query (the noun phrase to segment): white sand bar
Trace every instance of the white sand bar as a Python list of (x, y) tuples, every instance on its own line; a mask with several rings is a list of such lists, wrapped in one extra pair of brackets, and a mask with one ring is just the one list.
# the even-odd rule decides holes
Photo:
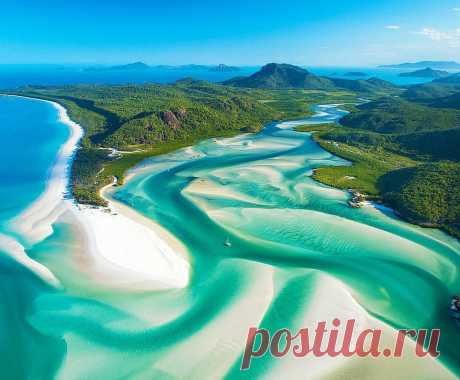
[[(126, 286), (131, 288), (154, 289), (181, 288), (186, 287), (189, 281), (190, 265), (186, 248), (176, 239), (159, 225), (128, 207), (111, 199), (104, 198), (109, 201), (109, 209), (80, 206), (74, 208), (77, 218), (82, 224), (89, 239), (89, 250), (94, 259), (106, 270), (115, 267), (117, 275)], [(101, 190), (101, 195), (105, 194), (110, 185)]]

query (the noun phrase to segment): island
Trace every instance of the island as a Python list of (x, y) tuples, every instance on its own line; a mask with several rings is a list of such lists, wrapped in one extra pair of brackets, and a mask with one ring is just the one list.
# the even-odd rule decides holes
[(98, 66), (85, 68), (84, 71), (89, 72), (96, 72), (119, 71), (145, 71), (153, 69), (160, 70), (171, 70), (194, 71), (226, 72), (236, 72), (240, 70), (240, 68), (235, 66), (229, 66), (224, 64), (214, 65), (205, 65), (195, 64), (177, 65), (179, 66), (171, 65), (157, 65), (151, 66), (143, 62), (139, 61), (122, 65), (108, 66)]
[(404, 69), (422, 69), (428, 67), (437, 69), (452, 70), (460, 70), (460, 63), (453, 61), (418, 61), (420, 62), (396, 64), (384, 65), (377, 66), (381, 68)]
[(211, 67), (209, 70), (209, 71), (216, 72), (235, 72), (240, 71), (240, 68), (235, 66), (230, 66), (223, 64), (219, 64), (219, 65)]
[(135, 62), (130, 64), (111, 66), (107, 67), (101, 66), (103, 67), (90, 67), (85, 69), (85, 71), (90, 72), (94, 72), (115, 71), (144, 71), (149, 69), (150, 67), (146, 64), (142, 62)]
[(450, 73), (446, 71), (440, 70), (435, 70), (431, 68), (427, 68), (410, 72), (404, 73), (399, 74), (400, 77), (406, 77), (425, 78), (440, 78), (445, 77), (450, 75)]

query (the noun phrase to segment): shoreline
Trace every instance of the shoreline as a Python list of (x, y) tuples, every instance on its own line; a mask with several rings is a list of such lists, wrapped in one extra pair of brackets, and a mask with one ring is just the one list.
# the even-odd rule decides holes
[[(456, 234), (452, 233), (441, 225), (433, 224), (427, 222), (415, 220), (404, 214), (387, 202), (381, 194), (373, 195), (366, 194), (364, 191), (359, 191), (368, 197), (369, 197), (365, 204), (365, 206), (369, 207), (377, 211), (391, 216), (411, 225), (430, 230), (438, 230), (452, 238), (459, 240), (459, 238)], [(314, 135), (319, 131), (297, 131), (300, 133), (310, 134), (312, 140), (316, 142), (322, 149), (334, 156), (350, 162), (352, 167), (356, 162), (335, 152), (328, 149), (328, 144), (323, 143), (327, 140), (322, 140)], [(335, 186), (329, 183), (321, 181), (320, 179), (314, 176), (316, 170), (325, 167), (320, 167), (315, 169), (311, 178), (321, 184), (347, 192), (346, 188)]]
[[(94, 228), (108, 215), (103, 208), (79, 204), (72, 195), (70, 187), (70, 170), (80, 141), (84, 134), (83, 128), (69, 117), (66, 108), (59, 103), (43, 99), (16, 95), (2, 94), (2, 96), (18, 97), (47, 103), (53, 106), (57, 112), (58, 121), (69, 128), (70, 135), (58, 150), (55, 161), (50, 167), (43, 193), (31, 204), (10, 222), (11, 229), (21, 237), (27, 247), (31, 246), (43, 240), (53, 233), (53, 225), (68, 211), (72, 212), (89, 241), (86, 254), (93, 256), (98, 262), (116, 267), (117, 280), (129, 278), (136, 283), (149, 282), (147, 289), (152, 289), (152, 282), (157, 289), (186, 287), (189, 280), (189, 265), (186, 250), (165, 231), (159, 233), (163, 228), (158, 225), (155, 229), (156, 222), (146, 220), (134, 210), (128, 213), (129, 207), (117, 203), (114, 208), (123, 210), (110, 226), (103, 222), (96, 239)], [(59, 286), (59, 282), (47, 268), (38, 262), (29, 258), (21, 258), (20, 253), (26, 251), (20, 241), (14, 244), (5, 240), (4, 246), (16, 249), (9, 249), (11, 256), (26, 264), (28, 268), (52, 285)], [(130, 242), (134, 251), (141, 252), (134, 258), (129, 254), (117, 257), (116, 244), (113, 244), (114, 236)], [(90, 210), (99, 217), (84, 218), (82, 210)], [(143, 272), (144, 278), (139, 280), (134, 267)], [(158, 257), (152, 261), (153, 248), (157, 248)], [(145, 233), (143, 244), (139, 244), (141, 232)], [(101, 196), (111, 184), (101, 189)], [(114, 201), (105, 198), (113, 207)], [(150, 260), (150, 268), (144, 264)], [(173, 244), (174, 251), (168, 244)], [(124, 276), (124, 271), (131, 272)], [(160, 272), (165, 269), (166, 274)], [(152, 247), (152, 241), (156, 246)]]
[(68, 191), (70, 166), (79, 142), (84, 133), (83, 128), (68, 117), (66, 108), (57, 103), (42, 99), (13, 95), (1, 94), (0, 96), (25, 98), (31, 100), (45, 102), (52, 105), (57, 112), (57, 121), (66, 125), (69, 130), (69, 136), (59, 148), (54, 161), (50, 167), (45, 183), (45, 189), (36, 200), (29, 205), (18, 215), (8, 222), (9, 226), (13, 232), (19, 235), (20, 239), (12, 236), (4, 235), (0, 236), (0, 245), (14, 259), (22, 264), (47, 283), (55, 287), (60, 287), (60, 282), (49, 269), (37, 261), (30, 258), (26, 252), (26, 248), (44, 239), (53, 232), (52, 226), (65, 210), (64, 198)]
[(28, 207), (12, 220), (11, 224), (14, 230), (19, 233), (24, 237), (28, 244), (34, 244), (44, 239), (52, 233), (52, 225), (65, 210), (62, 202), (69, 193), (70, 187), (70, 174), (72, 163), (80, 141), (84, 134), (83, 128), (78, 124), (71, 120), (65, 108), (58, 103), (47, 100), (22, 96), (12, 95), (2, 95), (6, 96), (18, 97), (47, 103), (53, 106), (57, 112), (58, 122), (64, 124), (68, 127), (70, 134), (66, 141), (62, 144), (57, 153), (55, 160), (51, 166), (46, 181), (45, 189), (41, 195)]
[(87, 250), (101, 270), (116, 279), (114, 284), (106, 284), (111, 287), (123, 285), (125, 289), (136, 291), (178, 289), (186, 287), (190, 280), (190, 265), (188, 252), (183, 244), (159, 224), (141, 214), (134, 209), (115, 200), (108, 194), (115, 181), (99, 190), (101, 197), (108, 202), (108, 207), (104, 207), (76, 204), (71, 209), (72, 213), (83, 228), (84, 234), (87, 239)]

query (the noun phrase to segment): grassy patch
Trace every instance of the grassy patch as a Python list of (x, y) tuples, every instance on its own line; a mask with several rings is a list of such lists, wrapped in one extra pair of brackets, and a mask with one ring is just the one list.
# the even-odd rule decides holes
[(337, 188), (346, 189), (353, 189), (377, 197), (380, 193), (378, 186), (379, 178), (391, 171), (402, 168), (414, 166), (417, 162), (407, 157), (390, 152), (380, 147), (362, 146), (356, 146), (334, 141), (322, 139), (321, 135), (338, 130), (345, 132), (344, 128), (335, 124), (321, 124), (319, 125), (311, 125), (301, 126), (295, 129), (300, 132), (314, 132), (313, 139), (318, 142), (321, 147), (335, 155), (347, 160), (353, 164), (349, 166), (336, 166), (324, 167), (316, 169), (313, 178), (320, 182)]
[(347, 189), (349, 188), (375, 196), (380, 194), (378, 183), (380, 177), (391, 171), (406, 167), (414, 166), (417, 163), (409, 158), (376, 148), (370, 148), (366, 149), (341, 143), (323, 140), (318, 140), (318, 142), (323, 148), (340, 157), (352, 162), (352, 166), (328, 167), (319, 168), (315, 172), (313, 178), (321, 182), (338, 188)]

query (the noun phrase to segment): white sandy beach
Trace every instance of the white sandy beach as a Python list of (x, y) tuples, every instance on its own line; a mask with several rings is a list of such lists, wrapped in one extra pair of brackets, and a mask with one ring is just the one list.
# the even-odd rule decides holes
[[(99, 271), (116, 274), (115, 281), (129, 288), (157, 289), (185, 287), (188, 283), (190, 267), (187, 258), (186, 249), (166, 231), (152, 221), (140, 215), (128, 207), (116, 202), (109, 200), (112, 214), (101, 208), (75, 205), (74, 200), (64, 199), (69, 190), (70, 165), (79, 142), (83, 135), (83, 128), (69, 118), (66, 109), (57, 103), (39, 99), (34, 99), (52, 104), (58, 112), (59, 121), (69, 126), (70, 136), (60, 149), (55, 162), (50, 172), (45, 191), (33, 204), (11, 222), (11, 228), (22, 236), (27, 246), (40, 242), (53, 232), (53, 224), (69, 210), (76, 216), (76, 220), (81, 223), (88, 242), (87, 251), (97, 262)], [(19, 242), (2, 239), (0, 243), (8, 249), (12, 256), (23, 263), (43, 279), (54, 285), (58, 284), (56, 278), (46, 267), (26, 257), (24, 248)]]
[[(63, 201), (68, 188), (70, 164), (79, 141), (83, 135), (83, 129), (77, 124), (70, 120), (64, 107), (54, 102), (35, 98), (32, 100), (49, 103), (58, 111), (58, 120), (69, 127), (70, 134), (67, 140), (60, 148), (55, 161), (50, 171), (45, 190), (35, 202), (12, 221), (10, 224), (11, 229), (20, 235), (25, 245), (30, 246), (44, 239), (52, 233), (52, 224), (56, 222), (60, 215), (65, 211), (66, 207)], [(55, 276), (46, 268), (38, 262), (27, 257), (24, 246), (20, 242), (8, 237), (2, 237), (2, 247), (14, 258), (23, 264), (44, 280), (52, 285), (58, 285), (59, 283)]]
[(83, 135), (83, 129), (69, 118), (66, 109), (57, 103), (45, 100), (37, 99), (35, 100), (52, 104), (58, 112), (58, 118), (60, 122), (67, 125), (70, 131), (70, 135), (66, 142), (62, 145), (58, 153), (54, 164), (50, 172), (45, 191), (41, 195), (32, 205), (12, 221), (12, 225), (13, 229), (22, 235), (29, 244), (34, 244), (44, 239), (52, 233), (52, 224), (55, 222), (65, 209), (65, 205), (63, 201), (65, 195), (68, 191), (69, 175), (71, 162), (79, 142)]
[(186, 249), (174, 236), (157, 224), (128, 207), (106, 196), (111, 184), (101, 190), (101, 194), (109, 203), (109, 208), (98, 208), (90, 206), (80, 205), (74, 206), (72, 210), (83, 228), (89, 243), (88, 250), (97, 263), (100, 270), (113, 273), (115, 280), (113, 285), (122, 284), (132, 289), (142, 290), (153, 289), (182, 288), (188, 285), (189, 280), (190, 266)]

